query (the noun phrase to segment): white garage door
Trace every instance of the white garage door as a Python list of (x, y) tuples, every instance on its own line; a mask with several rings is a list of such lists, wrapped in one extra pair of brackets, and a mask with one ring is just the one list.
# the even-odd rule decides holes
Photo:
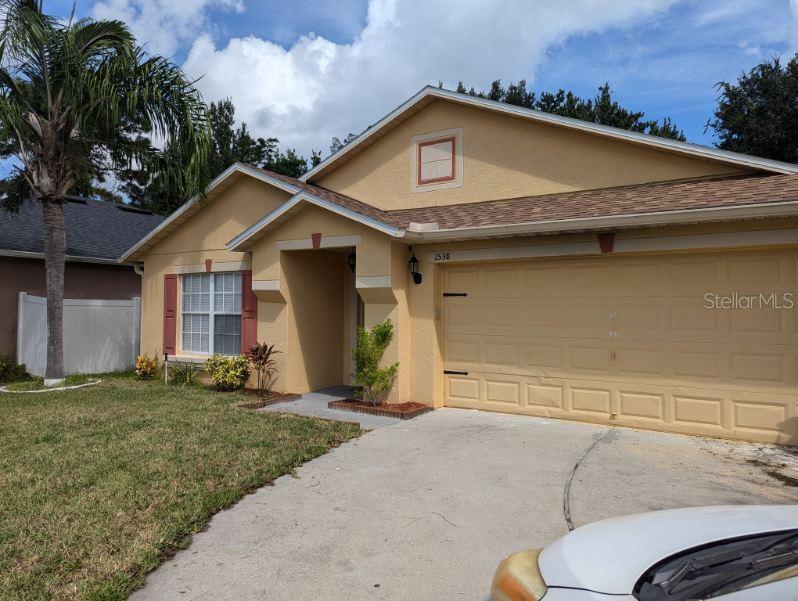
[[(789, 309), (790, 293), (797, 293), (798, 250), (784, 250), (538, 260), (484, 264), (446, 265), (444, 272), (444, 336), (445, 404), (450, 406), (568, 418), (689, 433), (798, 444), (798, 331), (797, 308)], [(739, 308), (707, 308), (731, 303)]]

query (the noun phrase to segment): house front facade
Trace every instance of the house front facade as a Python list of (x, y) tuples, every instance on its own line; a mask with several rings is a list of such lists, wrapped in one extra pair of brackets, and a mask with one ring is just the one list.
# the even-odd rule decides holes
[(349, 383), (356, 328), (392, 319), (395, 334), (384, 360), (401, 364), (388, 400), (544, 416), (710, 436), (798, 444), (798, 323), (793, 298), (798, 286), (798, 166), (647, 136), (427, 87), (298, 180), (244, 165), (233, 165), (213, 182), (205, 199), (192, 199), (121, 257), (143, 265), (141, 351), (199, 362), (213, 352), (236, 354), (261, 340), (280, 349), (278, 389), (298, 393)]

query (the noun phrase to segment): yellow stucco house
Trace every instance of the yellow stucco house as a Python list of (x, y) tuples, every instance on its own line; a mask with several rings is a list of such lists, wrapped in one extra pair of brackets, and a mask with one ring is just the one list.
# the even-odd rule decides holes
[(298, 393), (349, 383), (355, 327), (392, 319), (396, 333), (384, 360), (401, 362), (389, 400), (572, 419), (686, 433), (798, 444), (798, 309), (792, 308), (798, 274), (798, 166), (600, 126), (427, 87), (298, 180), (237, 163), (214, 180), (204, 201), (191, 199), (119, 260), (143, 264), (141, 350), (198, 361), (213, 352), (236, 354), (258, 340), (278, 345), (279, 389)]

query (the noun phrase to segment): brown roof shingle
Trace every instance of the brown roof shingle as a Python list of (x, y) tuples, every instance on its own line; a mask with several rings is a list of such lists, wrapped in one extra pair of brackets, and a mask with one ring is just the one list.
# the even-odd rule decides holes
[(520, 224), (560, 220), (736, 206), (789, 201), (798, 201), (798, 175), (770, 175), (742, 176), (688, 181), (655, 183), (472, 203), (385, 211), (345, 195), (264, 169), (267, 174), (293, 185), (314, 195), (387, 224), (406, 229), (410, 223), (437, 223), (439, 229), (452, 229)]
[(768, 175), (683, 182), (671, 182), (630, 186), (463, 204), (388, 211), (395, 225), (406, 228), (410, 222), (422, 223), (437, 222), (439, 229), (450, 229), (541, 222), (545, 221), (695, 209), (726, 207), (785, 201), (798, 201), (798, 175)]
[(311, 184), (298, 180), (298, 179), (261, 168), (260, 170), (270, 176), (295, 186), (313, 195), (329, 201), (366, 216), (374, 218), (387, 224), (394, 225), (394, 220), (387, 212), (367, 204), (345, 195)]

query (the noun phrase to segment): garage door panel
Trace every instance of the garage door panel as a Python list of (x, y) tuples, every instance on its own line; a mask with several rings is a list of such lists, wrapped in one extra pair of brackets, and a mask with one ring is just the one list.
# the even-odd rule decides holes
[(630, 374), (634, 377), (642, 376), (661, 377), (667, 377), (669, 369), (669, 364), (666, 350), (659, 348), (637, 348), (621, 347), (619, 342), (619, 348), (615, 353), (617, 368), (617, 373), (623, 373)]
[(616, 265), (612, 284), (614, 292), (620, 296), (632, 298), (637, 297), (654, 297), (663, 295), (667, 292), (667, 288), (664, 284), (663, 267), (659, 261), (653, 260), (639, 260)]
[(535, 380), (526, 382), (526, 400), (527, 406), (559, 411), (563, 410), (564, 396), (564, 387), (562, 383), (554, 384), (549, 382), (545, 383)]
[(560, 296), (566, 289), (566, 269), (562, 266), (549, 267), (540, 265), (542, 266), (522, 267), (520, 269), (524, 292), (528, 298), (544, 297), (551, 296)]
[(576, 375), (580, 373), (590, 373), (596, 375), (609, 376), (612, 372), (612, 350), (607, 343), (592, 345), (580, 340), (567, 345), (569, 361), (568, 366), (572, 375)]
[(665, 418), (666, 395), (662, 393), (643, 392), (638, 390), (619, 390), (619, 410), (618, 415), (623, 418), (653, 420), (663, 422)]
[(682, 424), (688, 427), (710, 427), (719, 429), (723, 426), (724, 402), (723, 398), (685, 394), (674, 394), (673, 398), (674, 414), (674, 422)]
[(755, 253), (738, 252), (579, 259), (547, 259), (479, 266), (445, 266), (445, 291), (467, 292), (469, 296), (444, 299), (444, 367), (469, 373), (445, 375), (446, 405), (632, 426), (687, 433), (717, 435), (762, 441), (798, 443), (798, 432), (789, 433), (798, 419), (798, 309), (707, 309), (704, 295), (797, 290), (798, 260), (795, 249)]
[(733, 287), (739, 287), (738, 292), (752, 294), (753, 290), (747, 292), (746, 288), (759, 285), (778, 286), (786, 280), (782, 268), (783, 258), (778, 256), (757, 258), (729, 258), (728, 263), (728, 284)]
[(522, 366), (527, 374), (533, 369), (548, 368), (553, 368), (562, 370), (564, 368), (563, 357), (563, 349), (559, 340), (547, 340), (543, 339), (537, 340), (533, 339), (528, 341), (522, 341), (524, 352), (522, 356), (524, 359)]
[(686, 293), (690, 295), (694, 294), (697, 289), (704, 289), (704, 292), (719, 288), (725, 284), (725, 265), (714, 257), (697, 259), (675, 258), (667, 262), (664, 269), (666, 273), (665, 284), (670, 294), (679, 295)]
[(596, 414), (609, 418), (610, 412), (611, 396), (612, 392), (611, 389), (598, 388), (575, 386), (570, 386), (570, 410), (574, 412)]
[(573, 294), (578, 294), (586, 296), (590, 296), (595, 294), (602, 295), (606, 294), (612, 280), (611, 266), (607, 264), (595, 263), (574, 262), (569, 264), (566, 269), (566, 292)]
[(723, 377), (724, 359), (717, 349), (715, 345), (709, 345), (703, 349), (694, 345), (685, 346), (683, 347), (676, 347), (671, 350), (670, 356), (671, 372), (674, 378), (681, 379), (717, 380)]

